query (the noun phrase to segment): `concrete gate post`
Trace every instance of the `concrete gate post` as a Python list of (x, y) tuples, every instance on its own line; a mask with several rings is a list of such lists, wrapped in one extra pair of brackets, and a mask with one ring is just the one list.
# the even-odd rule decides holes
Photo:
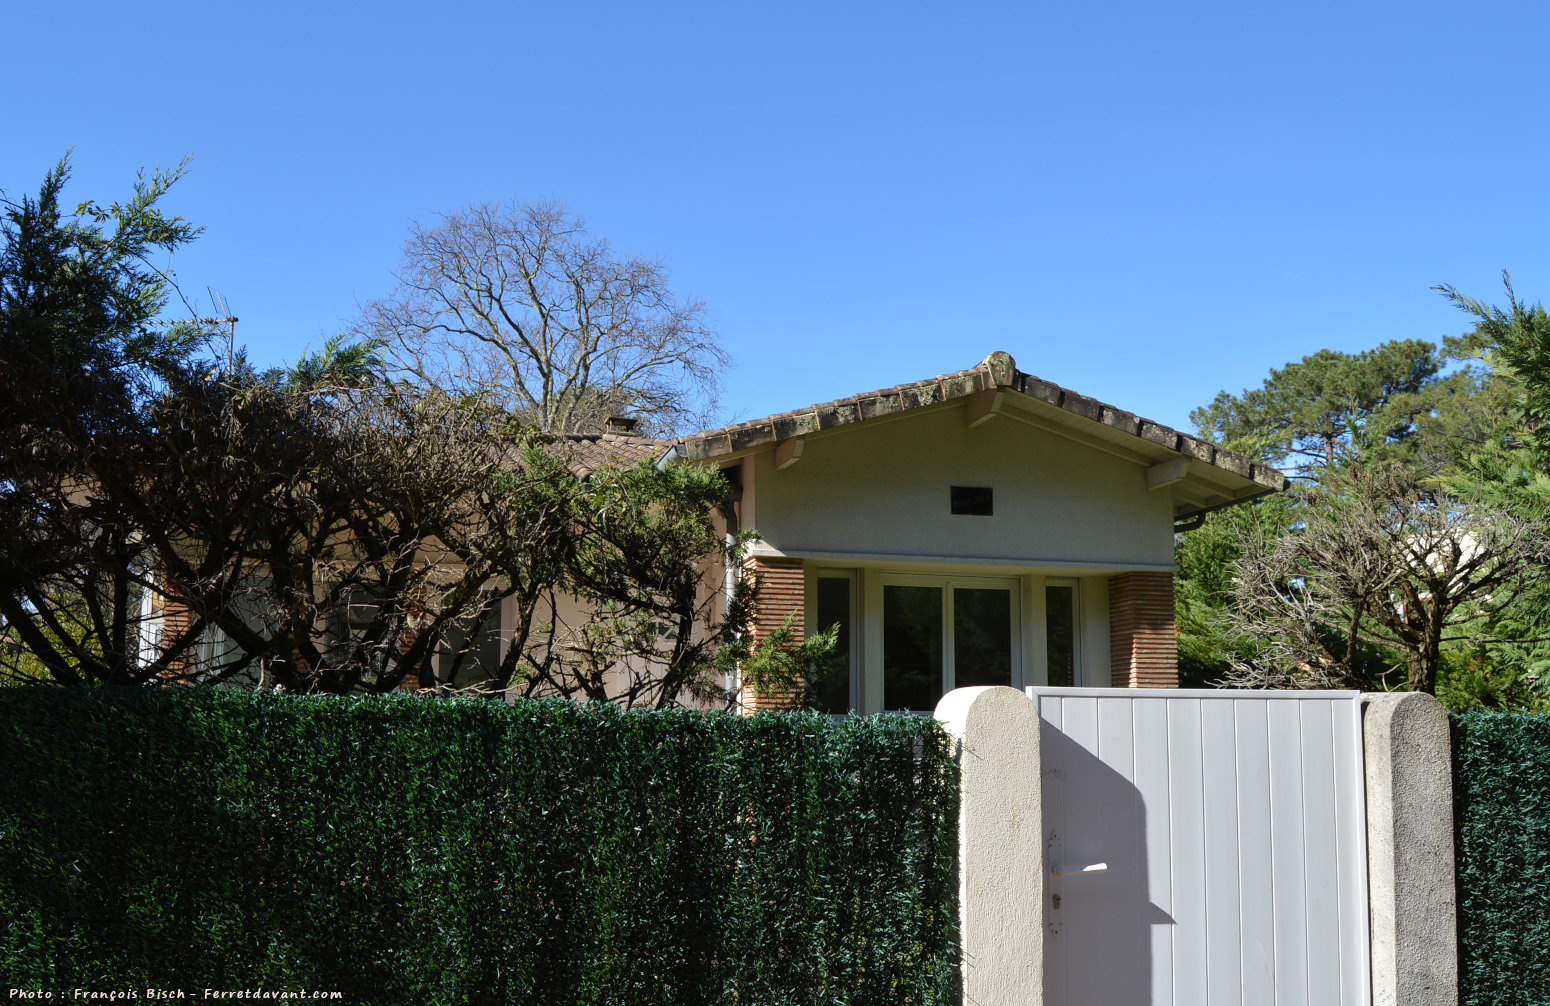
[(1364, 741), (1372, 959), (1373, 1006), (1458, 1006), (1453, 799), (1451, 783), (1451, 746), (1449, 722), (1441, 704), (1429, 694), (1415, 693), (1364, 694)]
[(1003, 686), (976, 686), (950, 691), (936, 706), (935, 716), (958, 743), (961, 786), (959, 831), (960, 911), (964, 1002), (970, 1006), (1042, 1006), (1045, 877), (1041, 802), (1040, 719), (1037, 704), (1016, 689)]

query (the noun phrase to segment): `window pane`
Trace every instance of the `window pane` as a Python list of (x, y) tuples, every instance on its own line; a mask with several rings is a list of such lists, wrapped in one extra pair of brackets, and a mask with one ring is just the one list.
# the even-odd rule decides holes
[(1011, 684), (1011, 591), (1003, 589), (955, 588), (953, 592), (953, 638), (955, 687)]
[(942, 695), (942, 588), (925, 586), (884, 585), (883, 625), (884, 709), (931, 712)]
[(1046, 613), (1048, 672), (1048, 684), (1054, 686), (1072, 686), (1074, 682), (1074, 589), (1070, 586), (1047, 586), (1046, 591)]
[(830, 666), (822, 674), (822, 678), (811, 683), (818, 710), (830, 713), (845, 713), (850, 711), (850, 646), (852, 622), (851, 605), (851, 582), (848, 578), (818, 577), (815, 609), (816, 626), (819, 631), (838, 625), (836, 644)]
[(455, 622), (448, 624), (443, 632), (438, 657), (438, 682), (459, 689), (481, 685), (495, 677), (499, 668), (501, 652), (500, 625), (500, 604), (495, 604), (482, 623), (475, 624)]

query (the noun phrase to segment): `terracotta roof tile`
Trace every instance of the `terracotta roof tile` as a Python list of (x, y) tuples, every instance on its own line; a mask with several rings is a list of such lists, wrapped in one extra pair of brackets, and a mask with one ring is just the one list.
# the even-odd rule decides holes
[(697, 460), (803, 434), (949, 400), (994, 386), (986, 363), (976, 367), (911, 383), (859, 394), (687, 436), (678, 441), (688, 459)]
[(1243, 477), (1274, 491), (1285, 487), (1285, 478), (1277, 469), (1223, 449), (1195, 437), (1017, 370), (1009, 353), (995, 353), (975, 367), (776, 414), (686, 436), (676, 441), (614, 432), (566, 436), (560, 441), (570, 469), (585, 477), (609, 461), (629, 465), (645, 460), (655, 461), (671, 450), (688, 461), (705, 460), (789, 438), (969, 396), (996, 387), (1016, 390), (1079, 417)]
[(567, 466), (578, 475), (585, 477), (609, 462), (630, 466), (642, 460), (656, 461), (672, 448), (674, 441), (612, 432), (599, 434), (569, 434), (557, 442), (556, 449), (565, 454)]
[(868, 392), (694, 434), (677, 440), (677, 454), (688, 461), (703, 460), (805, 434), (968, 396), (995, 387), (1011, 388), (1072, 414), (1249, 479), (1273, 491), (1285, 488), (1285, 478), (1278, 470), (1176, 430), (1018, 370), (1010, 353), (996, 352), (974, 367), (888, 388)]

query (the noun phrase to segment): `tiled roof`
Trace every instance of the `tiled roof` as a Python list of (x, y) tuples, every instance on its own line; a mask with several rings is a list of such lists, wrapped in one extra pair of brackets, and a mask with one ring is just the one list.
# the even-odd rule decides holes
[(964, 397), (995, 388), (1015, 390), (1080, 418), (1251, 480), (1273, 491), (1285, 488), (1286, 480), (1279, 470), (1142, 417), (1069, 390), (1018, 370), (1010, 354), (996, 351), (975, 367), (881, 390), (873, 391), (688, 436), (678, 441), (678, 454), (688, 461), (704, 460), (792, 437)]
[(648, 437), (609, 432), (600, 434), (572, 434), (561, 438), (557, 445), (565, 452), (567, 465), (576, 474), (584, 477), (591, 474), (603, 465), (610, 462), (632, 465), (642, 460), (656, 461), (672, 448), (674, 441)]

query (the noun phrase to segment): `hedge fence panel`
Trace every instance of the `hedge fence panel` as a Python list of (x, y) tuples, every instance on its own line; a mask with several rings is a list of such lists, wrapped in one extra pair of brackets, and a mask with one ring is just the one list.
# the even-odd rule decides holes
[(1502, 713), (1471, 712), (1453, 716), (1461, 1003), (1465, 1006), (1550, 1006), (1550, 716)]
[(360, 1003), (724, 1004), (947, 1003), (956, 999), (956, 771), (946, 738), (931, 720), (905, 716), (835, 719), (809, 714), (643, 713), (561, 702), (436, 701), (409, 695), (380, 698), (303, 698), (221, 690), (0, 689), (0, 969), (14, 988), (323, 989)]

